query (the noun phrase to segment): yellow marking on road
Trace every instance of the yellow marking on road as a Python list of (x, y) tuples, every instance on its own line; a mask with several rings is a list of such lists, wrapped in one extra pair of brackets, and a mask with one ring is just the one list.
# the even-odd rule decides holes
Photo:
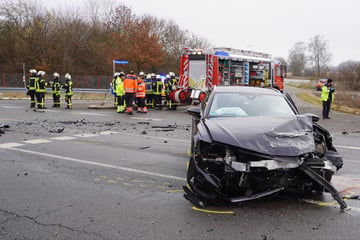
[(129, 183), (123, 183), (123, 185), (127, 186), (131, 186), (131, 184)]
[(93, 179), (96, 181), (101, 181), (101, 179), (97, 178)]
[(107, 179), (107, 176), (100, 176), (100, 178), (105, 179)]
[(162, 189), (167, 189), (169, 187), (165, 186), (157, 186), (157, 188)]
[(171, 193), (184, 192), (184, 190), (180, 189), (178, 190), (168, 190), (167, 193)]
[(195, 207), (194, 205), (192, 208), (193, 210), (207, 213), (222, 214), (234, 214), (234, 212), (232, 211), (225, 211), (213, 210), (209, 210)]
[(115, 179), (122, 181), (124, 179), (122, 178), (118, 177)]
[(144, 187), (145, 188), (149, 186), (141, 184), (138, 186)]
[(117, 181), (109, 180), (106, 182), (111, 183), (119, 183)]
[(142, 183), (144, 181), (138, 180), (133, 180), (130, 182), (138, 183)]
[(187, 154), (190, 158), (191, 154), (190, 147), (187, 152)]
[(304, 202), (317, 205), (320, 206), (332, 206), (337, 205), (339, 204), (335, 201), (327, 202), (314, 200), (308, 199), (302, 199)]

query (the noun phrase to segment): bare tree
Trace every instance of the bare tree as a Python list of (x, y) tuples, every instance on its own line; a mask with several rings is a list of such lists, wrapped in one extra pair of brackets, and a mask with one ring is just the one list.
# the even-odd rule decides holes
[(306, 46), (304, 42), (297, 42), (289, 51), (288, 61), (289, 63), (289, 70), (296, 76), (300, 76), (303, 72), (305, 69), (307, 61), (306, 52)]
[(328, 41), (324, 40), (322, 36), (316, 35), (311, 39), (308, 45), (309, 57), (309, 59), (315, 69), (317, 77), (320, 77), (323, 73), (323, 72), (327, 67), (327, 65), (330, 61), (332, 56), (328, 47)]

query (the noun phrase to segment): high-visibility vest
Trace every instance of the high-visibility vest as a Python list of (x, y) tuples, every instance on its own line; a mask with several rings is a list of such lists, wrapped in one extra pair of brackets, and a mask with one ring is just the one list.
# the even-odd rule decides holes
[[(331, 92), (330, 88), (326, 87), (328, 86), (324, 86), (320, 89), (322, 90), (320, 98), (320, 100), (325, 102), (328, 101), (330, 92)], [(333, 93), (332, 95), (332, 100), (331, 98), (332, 103), (334, 101), (334, 97), (335, 97)]]
[(145, 98), (146, 94), (146, 86), (144, 82), (142, 81), (139, 83), (138, 84), (136, 95), (137, 98)]
[(59, 81), (57, 80), (58, 81), (54, 81), (52, 84), (52, 93), (55, 94), (60, 94), (61, 89), (61, 85)]
[(46, 83), (45, 79), (41, 78), (39, 78), (35, 85), (36, 89), (35, 88), (36, 92), (41, 93), (41, 92), (45, 93), (46, 91), (46, 87), (47, 83)]
[(162, 82), (161, 80), (157, 80), (155, 83), (155, 87), (154, 92), (155, 95), (160, 95), (162, 94), (163, 86)]
[(36, 83), (38, 80), (38, 78), (36, 77), (31, 77), (30, 79), (29, 77), (27, 88), (29, 90), (36, 90)]
[(114, 82), (116, 87), (115, 90), (114, 88), (116, 96), (123, 96), (125, 93), (124, 87), (124, 83), (123, 79), (122, 79), (119, 77), (118, 76)]
[(72, 80), (66, 80), (66, 81), (63, 87), (65, 90), (67, 96), (71, 96), (73, 95), (73, 91), (72, 86), (73, 85)]
[(130, 74), (129, 73), (124, 81), (124, 89), (126, 93), (136, 93), (137, 87), (137, 79), (135, 75)]

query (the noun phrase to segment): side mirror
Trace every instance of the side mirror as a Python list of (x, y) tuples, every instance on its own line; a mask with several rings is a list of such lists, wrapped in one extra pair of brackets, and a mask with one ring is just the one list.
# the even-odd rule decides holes
[(311, 117), (313, 122), (318, 122), (320, 119), (321, 118), (317, 115), (312, 113), (307, 113), (304, 115)]
[(198, 118), (200, 118), (201, 114), (199, 113), (201, 112), (200, 107), (191, 107), (187, 109), (187, 112), (188, 114)]

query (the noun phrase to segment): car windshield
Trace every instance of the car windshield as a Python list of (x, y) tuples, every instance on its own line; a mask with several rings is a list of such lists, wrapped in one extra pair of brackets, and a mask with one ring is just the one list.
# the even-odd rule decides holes
[(215, 93), (209, 110), (208, 117), (244, 117), (267, 116), (296, 115), (295, 114), (287, 102), (282, 96), (250, 93)]

